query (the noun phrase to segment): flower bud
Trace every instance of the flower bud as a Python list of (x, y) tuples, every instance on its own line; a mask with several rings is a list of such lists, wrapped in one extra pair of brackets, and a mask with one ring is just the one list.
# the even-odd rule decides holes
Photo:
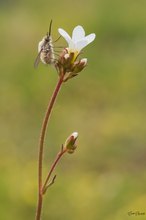
[(77, 132), (73, 132), (67, 139), (65, 142), (64, 147), (64, 149), (66, 149), (68, 153), (73, 153), (77, 146), (76, 145), (76, 141), (78, 137), (78, 133)]
[(74, 69), (72, 69), (73, 67), (74, 53), (68, 53), (68, 50), (65, 48), (60, 56), (60, 58), (58, 60), (58, 64), (62, 66), (64, 70), (64, 72), (70, 72)]
[(80, 72), (86, 67), (87, 63), (87, 59), (85, 58), (79, 60), (77, 59), (79, 55), (79, 53), (77, 54), (74, 52), (69, 52), (68, 48), (65, 48), (62, 52), (56, 64), (56, 67), (59, 73), (60, 74), (64, 73), (64, 77), (63, 81), (66, 82), (67, 80), (72, 78), (78, 75), (79, 71)]
[(87, 63), (87, 58), (84, 58), (80, 60), (79, 61), (74, 63), (74, 68), (73, 73), (79, 73), (80, 72), (86, 67)]

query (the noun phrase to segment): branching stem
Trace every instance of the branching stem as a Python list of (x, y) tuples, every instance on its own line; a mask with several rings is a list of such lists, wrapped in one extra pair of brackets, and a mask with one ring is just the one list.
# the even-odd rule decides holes
[(42, 193), (44, 194), (45, 193), (47, 188), (48, 188), (47, 185), (51, 176), (51, 175), (55, 168), (60, 159), (63, 155), (65, 152), (66, 154), (67, 149), (63, 149), (65, 150), (61, 150), (58, 154), (54, 162), (51, 167), (49, 172), (48, 173), (47, 177), (44, 184), (42, 188)]
[(60, 74), (60, 76), (54, 91), (49, 103), (47, 109), (42, 125), (42, 128), (40, 133), (39, 148), (38, 168), (38, 202), (37, 207), (36, 216), (35, 220), (39, 220), (41, 219), (41, 215), (43, 200), (42, 182), (42, 167), (43, 159), (44, 143), (47, 127), (51, 114), (55, 101), (62, 85), (63, 81), (64, 74)]

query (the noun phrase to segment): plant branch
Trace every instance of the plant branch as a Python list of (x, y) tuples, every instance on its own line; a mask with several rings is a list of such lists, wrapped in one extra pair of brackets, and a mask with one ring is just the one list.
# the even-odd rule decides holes
[(40, 133), (39, 148), (38, 168), (38, 202), (36, 214), (36, 220), (40, 220), (41, 216), (42, 204), (43, 200), (42, 187), (42, 165), (43, 159), (44, 143), (46, 132), (47, 127), (49, 119), (50, 119), (51, 114), (55, 101), (60, 90), (61, 86), (63, 82), (63, 79), (64, 75), (62, 74), (60, 74), (60, 76), (54, 91), (49, 103), (47, 109), (42, 125), (42, 128)]
[[(65, 152), (66, 154), (67, 149), (61, 149), (61, 150), (58, 154), (51, 167), (49, 172), (48, 173), (47, 177), (42, 188), (42, 192), (44, 195), (46, 191), (50, 185), (51, 184), (47, 185), (52, 173), (54, 170), (60, 159), (63, 155)], [(52, 179), (54, 180), (54, 178)], [(54, 181), (52, 182), (54, 183)]]

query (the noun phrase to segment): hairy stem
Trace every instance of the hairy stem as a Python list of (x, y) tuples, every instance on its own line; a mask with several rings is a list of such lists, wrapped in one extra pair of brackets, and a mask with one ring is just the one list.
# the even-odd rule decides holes
[(40, 220), (41, 216), (42, 205), (43, 201), (42, 184), (42, 165), (43, 159), (44, 143), (46, 132), (47, 127), (54, 104), (61, 87), (61, 86), (63, 82), (63, 74), (61, 74), (54, 91), (49, 103), (47, 109), (42, 125), (42, 128), (40, 133), (39, 148), (38, 168), (38, 201), (36, 215), (36, 220)]

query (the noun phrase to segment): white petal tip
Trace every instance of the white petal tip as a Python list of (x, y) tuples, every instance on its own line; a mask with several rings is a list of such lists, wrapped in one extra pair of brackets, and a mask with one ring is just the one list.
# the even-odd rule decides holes
[(58, 31), (59, 33), (67, 42), (69, 44), (71, 40), (71, 38), (65, 30), (61, 28), (58, 28)]
[(78, 136), (78, 132), (73, 132), (71, 136), (75, 137), (74, 138), (75, 140)]
[(94, 41), (96, 37), (96, 34), (94, 32), (92, 35), (92, 40)]
[(62, 32), (63, 29), (62, 28), (58, 28), (58, 31), (59, 33)]
[(82, 60), (81, 58), (81, 62), (85, 64), (87, 64), (87, 58), (83, 58)]

